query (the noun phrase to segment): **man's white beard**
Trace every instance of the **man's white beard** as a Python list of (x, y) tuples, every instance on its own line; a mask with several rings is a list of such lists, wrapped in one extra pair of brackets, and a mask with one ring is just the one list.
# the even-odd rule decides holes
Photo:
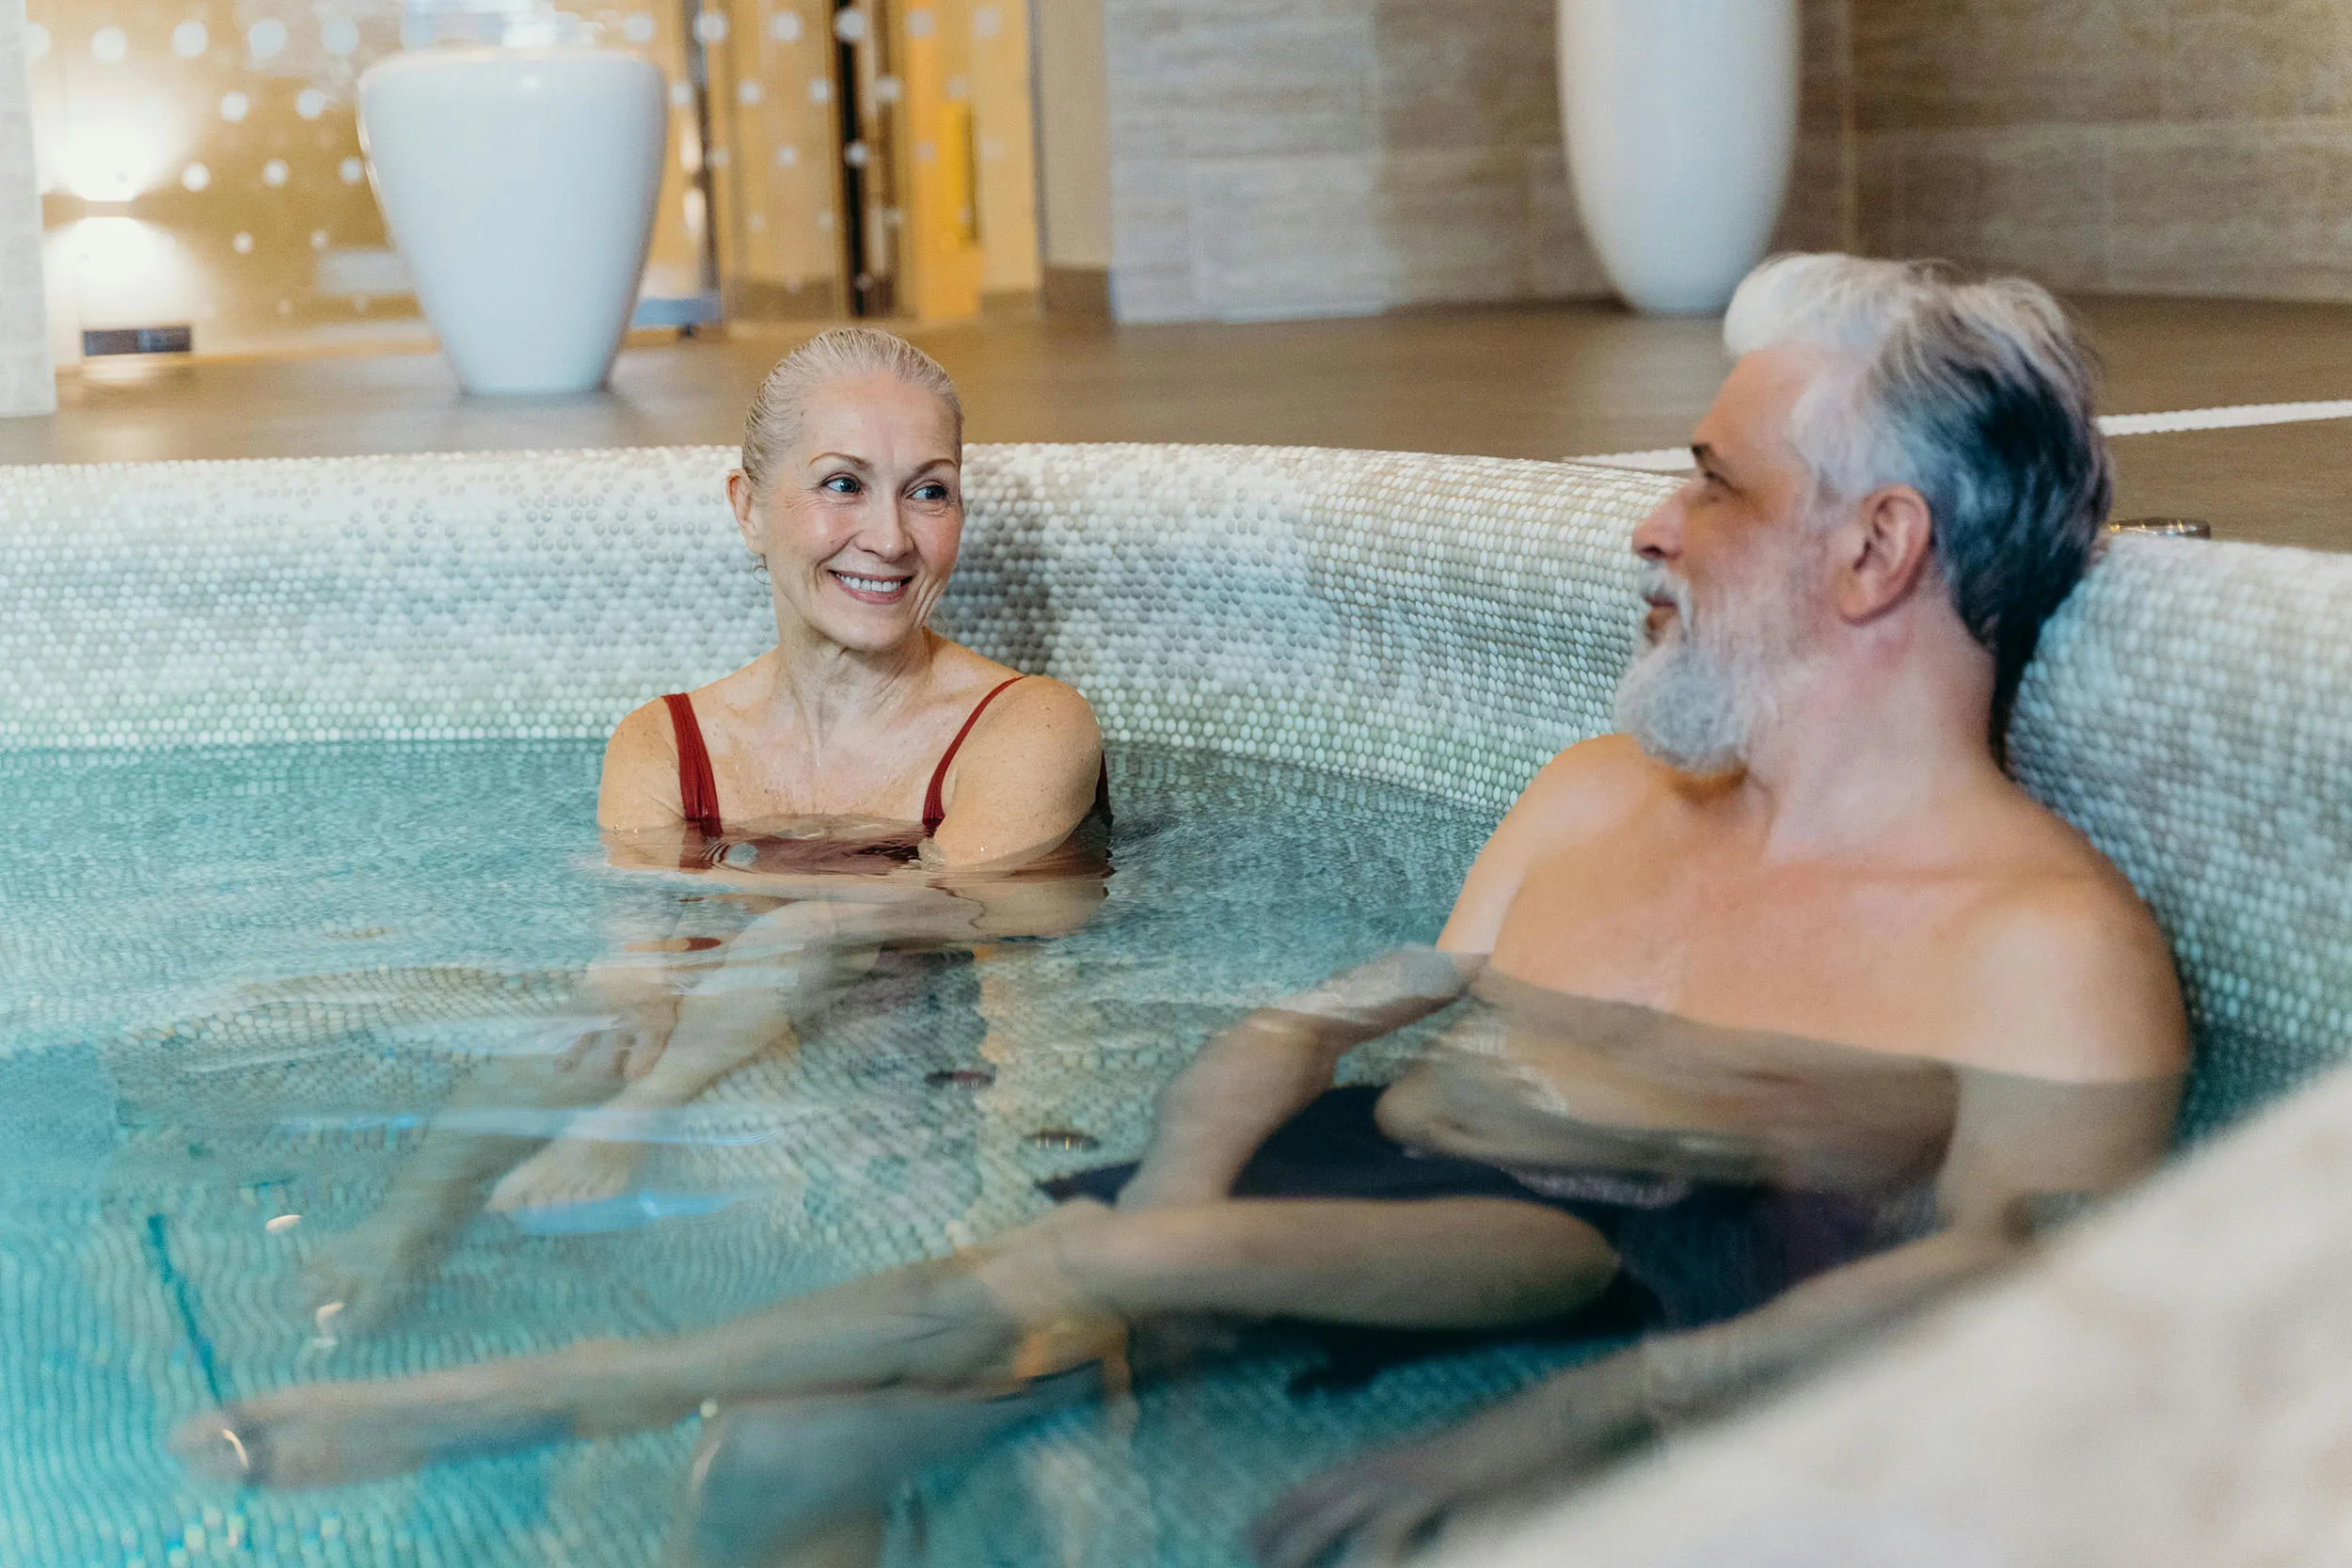
[(1760, 583), (1697, 618), (1687, 583), (1653, 562), (1644, 562), (1642, 590), (1645, 597), (1671, 598), (1677, 617), (1654, 644), (1640, 655), (1620, 680), (1615, 696), (1615, 723), (1652, 757), (1683, 771), (1704, 774), (1729, 772), (1746, 765), (1756, 739), (1775, 719), (1784, 698), (1804, 673), (1798, 593), (1792, 577)]

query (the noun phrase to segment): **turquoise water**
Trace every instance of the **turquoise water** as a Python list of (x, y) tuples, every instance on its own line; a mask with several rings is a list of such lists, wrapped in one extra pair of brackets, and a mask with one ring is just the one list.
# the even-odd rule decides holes
[[(335, 1492), (268, 1494), (199, 1485), (163, 1451), (162, 1434), (187, 1414), (294, 1381), (395, 1374), (554, 1346), (586, 1335), (673, 1332), (981, 1237), (1040, 1212), (1037, 1179), (1137, 1152), (1154, 1092), (1205, 1035), (1245, 1010), (1403, 942), (1430, 941), (1490, 820), (1449, 803), (1350, 779), (1168, 750), (1130, 749), (1112, 759), (1117, 812), (1108, 901), (1074, 936), (898, 955), (846, 996), (795, 1058), (744, 1068), (669, 1122), (628, 1198), (552, 1220), (474, 1219), (380, 1333), (328, 1340), (306, 1310), (305, 1272), (374, 1209), (434, 1111), (470, 1082), (566, 1040), (595, 1009), (577, 986), (582, 965), (645, 934), (726, 936), (745, 914), (690, 878), (611, 869), (590, 825), (598, 752), (588, 745), (458, 744), (170, 753), (0, 755), (0, 802), (15, 831), (0, 861), (0, 1564), (644, 1563), (659, 1555), (696, 1425), (461, 1465)], [(1290, 1479), (1512, 1385), (1532, 1364), (1493, 1353), (1394, 1371), (1357, 1396), (1290, 1401), (1279, 1364), (1243, 1367), (1145, 1396), (1139, 1412), (1066, 1417), (913, 1488), (899, 1505), (892, 1555), (957, 1562), (1229, 1562), (1247, 1519)], [(1375, 1047), (1350, 1072), (1380, 1076), (1414, 1040)]]

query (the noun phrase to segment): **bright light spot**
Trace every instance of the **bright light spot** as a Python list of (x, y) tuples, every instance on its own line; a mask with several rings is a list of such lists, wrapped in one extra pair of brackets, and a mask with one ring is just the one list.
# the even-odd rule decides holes
[(755, 213), (747, 217), (746, 224), (749, 230), (753, 232), (764, 232), (766, 226), (766, 219), (764, 214)]
[(862, 12), (852, 9), (845, 9), (834, 13), (834, 27), (836, 37), (844, 41), (854, 43), (864, 39), (867, 31), (867, 20)]
[(262, 170), (262, 179), (265, 184), (272, 187), (282, 187), (288, 182), (290, 176), (289, 166), (283, 159), (272, 159), (265, 164)]
[(248, 232), (239, 231), (233, 237), (231, 243), (232, 250), (239, 255), (248, 255), (253, 251), (255, 244), (253, 236)]
[(643, 45), (652, 42), (657, 35), (657, 27), (654, 18), (649, 14), (643, 12), (633, 12), (627, 17), (623, 25), (624, 37), (631, 43)]
[(850, 166), (862, 168), (867, 165), (870, 159), (870, 153), (866, 145), (862, 141), (850, 143), (845, 149), (843, 154), (844, 162)]
[(45, 57), (51, 48), (51, 36), (48, 28), (40, 24), (28, 22), (24, 28), (24, 47), (28, 61), (38, 61)]
[(348, 17), (335, 17), (323, 22), (321, 29), (322, 45), (328, 55), (339, 57), (348, 56), (357, 52), (361, 42), (360, 30), (356, 21)]
[(716, 10), (706, 10), (697, 16), (693, 27), (694, 37), (705, 45), (714, 45), (724, 41), (730, 33), (725, 14)]
[(918, 162), (929, 164), (936, 159), (936, 146), (931, 140), (917, 141), (915, 149), (915, 155)]
[(717, 169), (723, 169), (728, 166), (730, 160), (729, 150), (723, 146), (711, 148), (708, 157), (710, 166)]
[(100, 63), (110, 65), (119, 63), (126, 57), (128, 51), (128, 38), (121, 28), (112, 25), (100, 28), (92, 37), (90, 47), (93, 57)]
[(907, 30), (911, 38), (920, 39), (931, 37), (935, 30), (935, 13), (929, 8), (917, 8), (909, 10), (907, 17)]
[(289, 41), (289, 31), (284, 23), (275, 18), (266, 18), (251, 25), (247, 35), (248, 49), (254, 60), (268, 60), (282, 53)]
[(171, 48), (174, 55), (182, 59), (194, 59), (201, 57), (210, 46), (209, 30), (201, 21), (190, 20), (180, 24), (174, 30), (171, 39)]
[(738, 94), (739, 101), (747, 107), (758, 104), (764, 97), (764, 89), (762, 84), (755, 79), (747, 79), (739, 84)]
[(982, 6), (976, 8), (972, 17), (972, 28), (975, 38), (989, 39), (998, 36), (1002, 28), (1002, 13), (993, 6)]
[(293, 1228), (301, 1222), (301, 1215), (294, 1213), (278, 1214), (265, 1222), (264, 1229), (273, 1234), (281, 1234)]
[(946, 95), (950, 101), (961, 102), (969, 99), (971, 90), (968, 78), (960, 75), (949, 77), (946, 85)]
[(192, 193), (200, 193), (209, 187), (212, 178), (207, 165), (198, 162), (189, 164), (182, 175), (182, 182), (184, 188)]
[(873, 88), (873, 97), (878, 103), (897, 103), (904, 94), (900, 79), (891, 76), (881, 76), (876, 79)]
[(224, 95), (220, 103), (219, 114), (224, 121), (234, 124), (243, 122), (248, 116), (251, 105), (247, 95), (240, 91), (232, 91)]
[(323, 252), (327, 248), (330, 239), (328, 232), (324, 230), (314, 230), (310, 236), (310, 246), (314, 251)]
[(793, 42), (802, 36), (803, 28), (801, 19), (797, 12), (784, 11), (771, 17), (769, 25), (769, 32), (771, 39), (779, 42)]
[(808, 95), (812, 103), (820, 104), (830, 103), (833, 98), (833, 83), (828, 78), (817, 78), (810, 81), (808, 85)]
[(702, 191), (698, 188), (688, 190), (684, 195), (682, 206), (685, 225), (690, 231), (699, 234), (704, 228), (707, 213), (706, 201)]
[(65, 149), (60, 182), (87, 200), (108, 202), (126, 201), (174, 178), (183, 167), (183, 138), (161, 95), (142, 94), (115, 101), (104, 115), (90, 115)]
[(296, 96), (295, 106), (297, 116), (306, 120), (316, 120), (324, 115), (330, 103), (326, 94), (316, 88), (305, 88)]
[(339, 167), (339, 177), (346, 186), (358, 186), (365, 180), (365, 167), (361, 159), (356, 156), (343, 159)]
[(834, 226), (834, 215), (830, 210), (818, 212), (814, 224), (819, 231), (831, 231)]
[(691, 107), (693, 102), (693, 92), (690, 84), (681, 81), (672, 83), (670, 90), (670, 101), (673, 106), (681, 109)]
[(799, 160), (799, 150), (795, 145), (786, 144), (778, 147), (774, 155), (777, 166), (783, 167), (790, 167), (796, 166)]
[(992, 137), (981, 137), (980, 147), (982, 159), (987, 162), (1002, 162), (1006, 155), (1006, 146), (1000, 139)]

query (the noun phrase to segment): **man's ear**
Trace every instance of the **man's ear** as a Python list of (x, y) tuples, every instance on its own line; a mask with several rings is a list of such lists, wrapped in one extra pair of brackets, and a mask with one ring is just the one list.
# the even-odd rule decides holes
[(739, 468), (730, 471), (727, 477), (727, 493), (730, 505), (739, 526), (739, 531), (747, 547), (755, 556), (764, 555), (754, 513), (755, 492), (748, 475)]
[(1841, 618), (1853, 625), (1871, 620), (1906, 600), (1927, 573), (1933, 555), (1932, 519), (1927, 501), (1914, 487), (1893, 484), (1873, 491), (1857, 503), (1839, 535), (1841, 554), (1834, 590), (1834, 604)]

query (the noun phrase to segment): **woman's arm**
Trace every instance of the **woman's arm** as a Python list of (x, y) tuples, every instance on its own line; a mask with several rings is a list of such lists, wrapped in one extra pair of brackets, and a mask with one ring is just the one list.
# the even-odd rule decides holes
[[(597, 808), (597, 824), (609, 833), (628, 834), (683, 827), (675, 730), (666, 705), (658, 699), (635, 708), (620, 721), (608, 741), (600, 776)], [(649, 863), (676, 865), (675, 844), (648, 847)]]
[(992, 704), (959, 750), (942, 787), (946, 816), (926, 847), (926, 864), (945, 868), (1009, 868), (1060, 844), (1092, 810), (1103, 766), (1102, 737), (1090, 706), (1077, 690), (1048, 677), (1023, 678)]

